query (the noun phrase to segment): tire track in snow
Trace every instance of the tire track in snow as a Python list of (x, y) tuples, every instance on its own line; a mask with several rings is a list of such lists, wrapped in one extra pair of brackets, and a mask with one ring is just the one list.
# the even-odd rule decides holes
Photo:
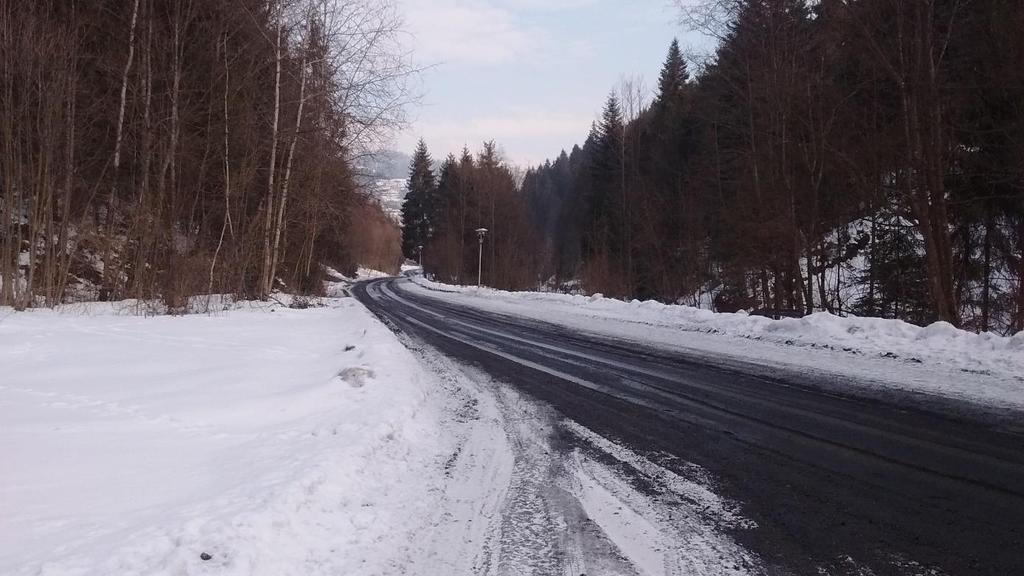
[(554, 447), (558, 417), (554, 411), (526, 398), (474, 368), (459, 364), (401, 334), (401, 338), (437, 376), (450, 400), (449, 425), (462, 428), (450, 458), (443, 464), (450, 479), (430, 533), (432, 556), (423, 562), (422, 573), (474, 574), (484, 576), (520, 576), (537, 575), (640, 576), (618, 549), (586, 515), (581, 505), (571, 492), (563, 453)]
[(764, 571), (759, 560), (732, 540), (725, 531), (754, 528), (755, 524), (739, 515), (737, 505), (723, 500), (708, 488), (709, 478), (706, 472), (692, 464), (680, 463), (675, 467), (685, 475), (678, 474), (569, 420), (562, 421), (563, 428), (581, 443), (572, 452), (571, 467), (576, 484), (574, 492), (587, 512), (612, 538), (645, 574), (683, 574), (694, 576), (758, 574)]
[[(459, 364), (403, 335), (402, 339), (438, 377), (451, 401), (450, 424), (464, 428), (444, 467), (450, 480), (433, 525), (433, 556), (425, 563), (429, 573), (462, 573), (495, 576), (530, 575), (603, 576), (739, 574), (756, 573), (757, 560), (730, 540), (720, 529), (746, 524), (700, 482), (684, 479), (592, 433), (475, 368)], [(580, 446), (607, 454), (658, 485), (666, 495), (656, 499), (633, 488), (621, 472), (584, 454)], [(679, 511), (682, 502), (692, 506)]]

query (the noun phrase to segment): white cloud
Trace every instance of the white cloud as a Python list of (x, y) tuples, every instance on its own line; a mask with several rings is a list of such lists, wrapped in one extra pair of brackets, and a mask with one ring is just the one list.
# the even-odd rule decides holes
[(395, 0), (400, 2), (413, 43), (409, 46), (419, 64), (440, 66), (422, 75), (425, 89), (421, 106), (411, 111), (412, 127), (396, 137), (395, 146), (410, 151), (418, 138), (424, 137), (435, 157), (442, 158), (450, 152), (458, 153), (465, 145), (475, 152), (485, 140), (494, 140), (507, 151), (509, 161), (531, 165), (556, 156), (561, 149), (583, 140), (606, 95), (620, 75), (656, 72), (674, 30), (674, 15), (665, 11), (671, 0), (421, 0)]
[(496, 3), (515, 9), (524, 9), (551, 12), (573, 10), (597, 4), (599, 0), (496, 0)]
[(541, 33), (537, 30), (522, 24), (510, 10), (481, 0), (405, 0), (405, 13), (407, 25), (414, 38), (417, 56), (428, 63), (495, 65), (526, 56), (539, 43)]

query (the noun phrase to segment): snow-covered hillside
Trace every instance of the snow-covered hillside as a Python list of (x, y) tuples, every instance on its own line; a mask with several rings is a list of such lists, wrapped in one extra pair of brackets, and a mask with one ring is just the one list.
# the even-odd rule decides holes
[(383, 179), (375, 180), (371, 186), (373, 196), (379, 201), (386, 212), (391, 217), (397, 222), (401, 223), (401, 207), (407, 191), (407, 180), (403, 178), (396, 179)]

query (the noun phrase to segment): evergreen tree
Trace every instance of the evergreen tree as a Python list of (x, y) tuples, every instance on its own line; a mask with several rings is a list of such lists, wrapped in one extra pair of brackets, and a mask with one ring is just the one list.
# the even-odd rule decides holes
[[(552, 250), (546, 269), (553, 269), (561, 281), (577, 279), (588, 289), (614, 295), (706, 302), (732, 309), (759, 308), (807, 313), (820, 309), (903, 318), (920, 323), (942, 318), (969, 328), (1013, 333), (1024, 328), (1024, 137), (1024, 44), (1020, 36), (1024, 15), (1019, 2), (979, 0), (967, 11), (954, 2), (923, 0), (910, 11), (901, 0), (824, 1), (794, 0), (727, 0), (730, 18), (714, 31), (722, 40), (712, 61), (692, 80), (677, 40), (668, 47), (650, 108), (610, 97), (584, 145), (531, 171), (522, 186), (534, 227)], [(851, 226), (872, 221), (871, 235), (851, 237)], [(860, 257), (869, 240), (871, 255)]]
[(420, 247), (425, 246), (430, 239), (437, 219), (436, 211), (437, 205), (436, 197), (437, 187), (435, 175), (432, 166), (432, 160), (425, 142), (421, 139), (411, 161), (408, 189), (402, 208), (403, 230), (402, 247), (404, 256), (411, 259), (418, 258)]
[(461, 281), (461, 270), (459, 265), (462, 258), (461, 251), (460, 237), (463, 231), (461, 226), (463, 202), (460, 194), (463, 188), (460, 184), (461, 176), (459, 162), (453, 154), (449, 154), (441, 165), (437, 181), (435, 213), (437, 217), (433, 224), (433, 232), (430, 243), (427, 248), (431, 270), (447, 280), (457, 282)]
[(621, 161), (623, 130), (623, 118), (618, 98), (613, 92), (607, 99), (600, 123), (596, 127), (593, 137), (594, 141), (594, 154), (591, 167), (592, 175), (590, 205), (593, 233), (597, 235), (596, 241), (599, 245), (593, 248), (607, 250), (617, 241), (619, 197), (623, 166)]
[(457, 160), (453, 154), (449, 154), (442, 163), (439, 169), (436, 189), (434, 197), (436, 219), (433, 223), (434, 234), (443, 234), (447, 232), (451, 225), (449, 216), (451, 212), (458, 204), (458, 195), (459, 165)]
[(666, 60), (659, 77), (658, 104), (667, 105), (674, 102), (682, 96), (685, 86), (689, 79), (689, 73), (677, 39), (673, 39)]
[(598, 127), (598, 137), (602, 149), (608, 150), (609, 155), (616, 155), (620, 146), (624, 127), (623, 115), (618, 95), (613, 92), (609, 94), (604, 108), (601, 121)]
[(643, 225), (644, 236), (643, 258), (637, 262), (637, 293), (643, 297), (661, 297), (674, 301), (686, 293), (693, 293), (704, 280), (697, 255), (704, 233), (693, 192), (684, 188), (687, 167), (690, 163), (695, 149), (696, 122), (690, 109), (689, 74), (677, 40), (672, 41), (659, 78), (659, 93), (649, 114), (644, 120), (640, 159), (640, 170), (649, 186), (649, 192), (640, 198), (639, 212), (645, 221)]
[(497, 169), (501, 163), (500, 155), (497, 148), (497, 144), (492, 140), (483, 143), (483, 149), (478, 156), (477, 162), (480, 168), (487, 169)]
[[(586, 208), (585, 218), (581, 228), (583, 232), (582, 246), (587, 275), (589, 284), (603, 284), (627, 277), (626, 258), (629, 248), (626, 244), (628, 239), (625, 197), (624, 136), (625, 129), (622, 110), (618, 96), (613, 91), (607, 99), (600, 122), (595, 124), (584, 148), (586, 155), (586, 173), (579, 191)], [(608, 284), (607, 293), (626, 297), (628, 289), (623, 285)]]
[(926, 265), (923, 255), (922, 239), (915, 233), (913, 225), (907, 219), (889, 211), (884, 211), (875, 218), (875, 236), (868, 254), (868, 268), (859, 280), (863, 284), (872, 286), (872, 290), (864, 293), (853, 305), (854, 312), (860, 315), (902, 319), (923, 325), (933, 322), (936, 318), (930, 299), (927, 283)]

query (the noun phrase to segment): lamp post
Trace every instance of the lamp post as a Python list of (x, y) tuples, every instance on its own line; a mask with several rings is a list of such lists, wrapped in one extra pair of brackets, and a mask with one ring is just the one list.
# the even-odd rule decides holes
[(419, 265), (421, 269), (421, 273), (422, 272), (423, 264), (423, 246), (418, 244), (417, 249), (419, 260)]
[(475, 231), (477, 232), (479, 244), (478, 261), (478, 288), (481, 287), (482, 281), (482, 250), (485, 238), (488, 232), (487, 228), (480, 228)]

